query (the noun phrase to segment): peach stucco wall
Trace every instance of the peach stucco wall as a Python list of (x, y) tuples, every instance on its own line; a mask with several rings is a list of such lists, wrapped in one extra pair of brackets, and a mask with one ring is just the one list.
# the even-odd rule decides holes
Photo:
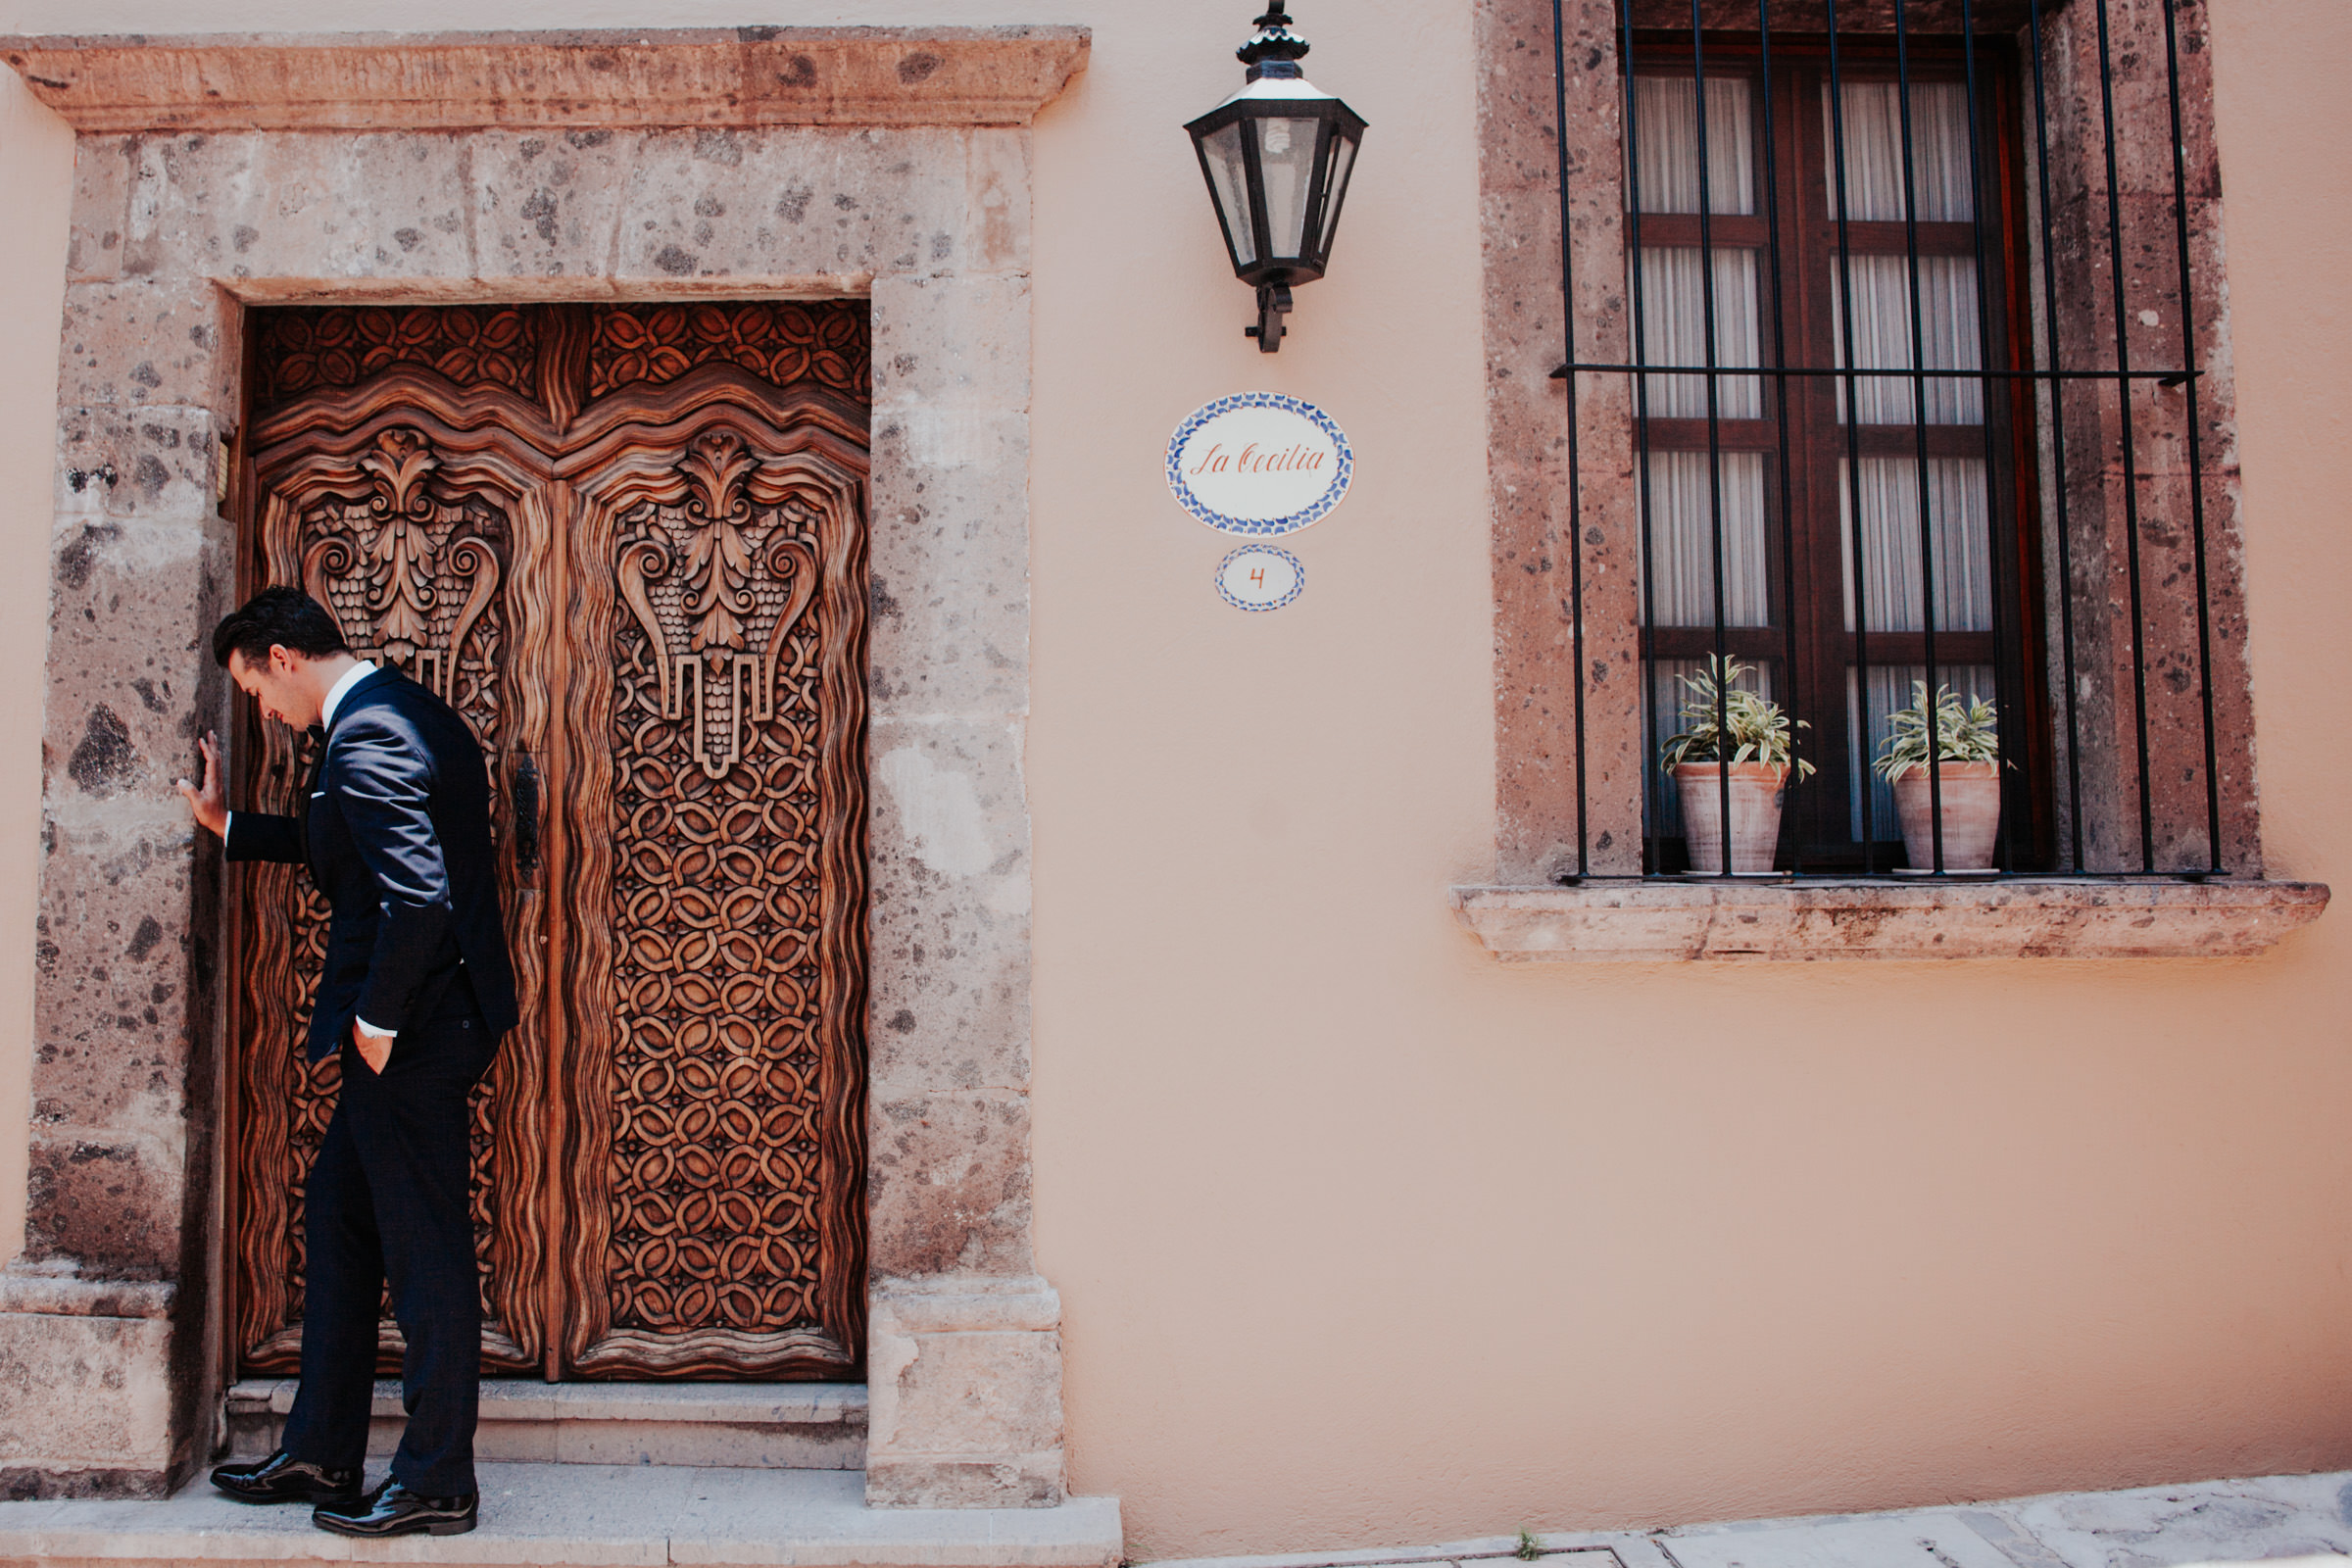
[[(1239, 334), (1249, 297), (1225, 272), (1180, 123), (1234, 86), (1246, 0), (929, 0), (747, 9), (739, 0), (338, 0), (331, 20), (350, 28), (1063, 21), (1096, 27), (1093, 68), (1038, 123), (1034, 469), (1037, 1213), (1043, 1269), (1064, 1295), (1074, 1484), (1124, 1498), (1136, 1556), (1409, 1543), (1529, 1527), (1664, 1522), (2352, 1464), (2352, 915), (2339, 912), (2261, 961), (1502, 970), (1451, 922), (1445, 888), (1491, 873), (1493, 759), (1472, 66), (1467, 3), (1301, 5), (1313, 74), (1372, 121), (1331, 280), (1305, 289), (1283, 354), (1263, 359)], [(2265, 822), (2275, 873), (2330, 880), (2352, 871), (2341, 770), (2351, 760), (2351, 405), (2339, 368), (2352, 362), (2352, 10), (2337, 0), (2215, 0)], [(1348, 429), (1360, 461), (1352, 498), (1299, 542), (1308, 592), (1281, 614), (1241, 616), (1209, 590), (1223, 543), (1174, 509), (1157, 471), (1168, 429), (1209, 396), (1261, 386), (1317, 400)], [(55, 134), (0, 99), (0, 178), (24, 216), (1, 227), (0, 528), (39, 560), (59, 242)], [(10, 686), (0, 773), (0, 1116), (17, 1117), (25, 1080), (34, 716), (28, 680)], [(105, 0), (104, 21), (125, 30), (311, 29), (328, 19), (309, 0)], [(84, 0), (15, 0), (4, 30), (86, 30)], [(24, 667), (36, 584), (0, 576), (0, 637)], [(22, 1142), (0, 1140), (0, 1222), (21, 1218)]]

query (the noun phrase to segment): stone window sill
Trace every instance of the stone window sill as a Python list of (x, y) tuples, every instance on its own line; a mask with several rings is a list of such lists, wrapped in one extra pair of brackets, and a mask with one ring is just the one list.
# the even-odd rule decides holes
[(1492, 955), (1503, 962), (2016, 958), (2029, 957), (2093, 958), (2253, 956), (2319, 917), (2330, 896), (2325, 884), (2284, 881), (2140, 882), (2049, 878), (1930, 884), (1833, 879), (1764, 882), (1611, 880), (1569, 886), (1462, 886), (1450, 890), (1454, 911)]

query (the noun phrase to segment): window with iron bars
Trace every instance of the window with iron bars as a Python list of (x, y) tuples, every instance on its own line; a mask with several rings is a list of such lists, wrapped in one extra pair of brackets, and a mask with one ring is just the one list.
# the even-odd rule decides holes
[(1873, 768), (1896, 710), (1941, 688), (1995, 710), (2002, 766), (1996, 870), (2008, 874), (2201, 877), (2259, 874), (2236, 536), (2234, 449), (2203, 0), (1552, 0), (1550, 17), (1561, 344), (1548, 435), (1526, 387), (1494, 395), (1497, 430), (1524, 415), (1527, 452), (1499, 455), (1498, 597), (1504, 879), (1684, 875), (1697, 855), (1660, 758), (1697, 675), (1722, 661), (1788, 712), (1808, 777), (1790, 776), (1774, 865), (1779, 875), (1941, 874), (1941, 754), (1930, 751), (1931, 849), (1909, 866), (1889, 788)]

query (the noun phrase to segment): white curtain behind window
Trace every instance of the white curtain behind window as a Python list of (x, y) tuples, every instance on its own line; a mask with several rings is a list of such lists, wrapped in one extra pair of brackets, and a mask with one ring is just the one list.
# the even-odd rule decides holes
[[(1838, 468), (1845, 627), (1854, 629), (1854, 504), (1858, 498), (1863, 524), (1863, 584), (1869, 631), (1920, 631), (1926, 628), (1918, 466), (1914, 459), (1863, 459), (1856, 467), (1841, 461)], [(1934, 552), (1936, 623), (1938, 630), (1992, 630), (1989, 523), (1984, 466), (1981, 459), (1931, 459), (1928, 465), (1928, 494)]]
[[(1635, 78), (1635, 186), (1641, 212), (1692, 215), (1701, 212), (1697, 123), (1698, 91), (1693, 77), (1644, 76)], [(1710, 77), (1707, 83), (1707, 212), (1746, 216), (1755, 212), (1755, 181), (1749, 83), (1741, 77)]]
[[(1853, 283), (1854, 368), (1913, 368), (1910, 263), (1904, 256), (1853, 255), (1843, 265)], [(1971, 257), (1923, 256), (1919, 262), (1920, 323), (1926, 369), (1977, 370), (1982, 365), (1976, 264)], [(1854, 386), (1862, 423), (1911, 423), (1920, 416), (1909, 379), (1859, 378)], [(1925, 423), (1977, 424), (1984, 419), (1981, 382), (1936, 379), (1925, 383)], [(1833, 266), (1831, 303), (1836, 365), (1846, 368), (1842, 277)], [(1837, 381), (1838, 418), (1845, 419), (1846, 384)]]
[[(1703, 452), (1653, 452), (1645, 474), (1656, 625), (1712, 626), (1715, 622), (1714, 488), (1721, 488), (1724, 620), (1739, 627), (1770, 624), (1770, 602), (1765, 546), (1765, 463), (1757, 452), (1728, 452), (1715, 471)], [(1756, 251), (1719, 246), (1709, 258), (1695, 246), (1644, 247), (1640, 254), (1641, 311), (1644, 364), (1707, 365), (1706, 290), (1711, 281), (1714, 297), (1714, 364), (1727, 368), (1760, 364), (1761, 282)], [(1699, 210), (1697, 86), (1690, 77), (1637, 76), (1637, 188), (1644, 210), (1687, 214)], [(1714, 212), (1744, 215), (1753, 211), (1754, 163), (1749, 82), (1725, 76), (1707, 81), (1709, 191)], [(1643, 379), (1648, 415), (1654, 418), (1704, 418), (1710, 410), (1704, 376), (1649, 375)], [(1761, 381), (1745, 376), (1718, 379), (1715, 413), (1724, 419), (1757, 419), (1765, 413)]]
[[(1709, 485), (1709, 460), (1704, 453), (1663, 452), (1649, 455), (1646, 493), (1650, 524), (1650, 569), (1656, 574), (1650, 601), (1655, 626), (1711, 628), (1715, 623), (1713, 497)], [(1725, 625), (1744, 628), (1770, 624), (1763, 455), (1756, 453), (1726, 453), (1721, 460), (1722, 541)]]
[[(1700, 269), (1700, 251), (1694, 247), (1645, 247), (1642, 252), (1642, 364), (1707, 366), (1705, 293)], [(1717, 248), (1712, 259), (1715, 320), (1714, 365), (1727, 368), (1759, 365), (1758, 255), (1752, 250)], [(1648, 416), (1703, 418), (1708, 414), (1704, 376), (1648, 375), (1645, 388)], [(1764, 415), (1760, 381), (1755, 377), (1719, 377), (1717, 415), (1724, 418), (1760, 418)]]
[[(1846, 217), (1854, 220), (1904, 220), (1907, 216), (1901, 167), (1901, 102), (1898, 83), (1847, 81), (1838, 96), (1842, 107)], [(1913, 82), (1911, 88), (1914, 191), (1919, 221), (1972, 221), (1974, 217), (1968, 151), (1968, 114), (1965, 85), (1952, 82)], [(1836, 149), (1830, 100), (1823, 95), (1823, 146)], [(1839, 191), (1836, 178), (1826, 181), (1828, 215), (1837, 216)]]

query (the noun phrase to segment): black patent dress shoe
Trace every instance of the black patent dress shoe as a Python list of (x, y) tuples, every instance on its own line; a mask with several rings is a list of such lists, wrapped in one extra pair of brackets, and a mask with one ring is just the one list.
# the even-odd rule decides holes
[(248, 1503), (267, 1504), (299, 1502), (310, 1503), (356, 1500), (361, 1494), (362, 1472), (357, 1468), (327, 1467), (294, 1459), (281, 1449), (262, 1460), (221, 1465), (211, 1472), (211, 1483), (229, 1497)]
[(478, 1493), (431, 1498), (410, 1491), (390, 1478), (373, 1491), (347, 1502), (322, 1503), (314, 1509), (313, 1522), (322, 1529), (350, 1536), (379, 1538), (421, 1532), (441, 1537), (473, 1531), (477, 1522)]

